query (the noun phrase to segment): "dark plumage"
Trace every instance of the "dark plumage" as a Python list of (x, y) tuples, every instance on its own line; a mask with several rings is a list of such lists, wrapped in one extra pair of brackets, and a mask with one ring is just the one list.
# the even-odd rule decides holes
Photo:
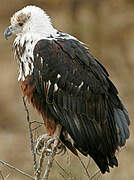
[[(119, 99), (117, 90), (113, 84), (108, 78), (108, 74), (104, 67), (95, 59), (89, 54), (87, 49), (78, 41), (71, 39), (68, 40), (60, 39), (55, 40), (40, 40), (36, 45), (34, 51), (34, 56), (35, 60), (34, 65), (34, 70), (33, 74), (35, 81), (37, 92), (45, 101), (46, 98), (46, 107), (48, 108), (49, 112), (63, 127), (70, 135), (74, 141), (74, 145), (82, 154), (91, 156), (99, 167), (102, 173), (109, 170), (109, 166), (119, 166), (114, 152), (118, 149), (118, 146), (123, 146), (129, 136), (129, 129), (128, 131), (129, 120), (127, 111)], [(51, 84), (47, 90), (45, 85), (49, 80)], [(58, 79), (57, 77), (59, 73), (60, 77)], [(55, 91), (55, 85), (56, 84), (57, 88)]]

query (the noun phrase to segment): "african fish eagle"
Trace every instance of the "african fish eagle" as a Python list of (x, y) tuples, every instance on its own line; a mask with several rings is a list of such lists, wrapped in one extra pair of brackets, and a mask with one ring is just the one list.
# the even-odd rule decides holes
[(130, 123), (127, 110), (121, 101), (118, 96), (118, 92), (116, 88), (109, 78), (108, 73), (101, 63), (97, 60), (88, 52), (88, 48), (76, 38), (66, 33), (57, 30), (52, 26), (50, 18), (45, 11), (35, 6), (27, 6), (15, 13), (11, 19), (11, 24), (5, 31), (5, 37), (7, 38), (13, 34), (17, 36), (14, 41), (14, 49), (19, 68), (19, 73), (18, 80), (23, 93), (27, 98), (29, 103), (32, 103), (39, 113), (42, 115), (47, 134), (44, 139), (50, 137), (59, 138), (67, 148), (68, 148), (77, 156), (77, 150), (85, 156), (90, 155), (100, 169), (102, 173), (109, 172), (109, 167), (118, 166), (118, 162), (115, 156), (115, 153), (118, 148), (125, 145), (130, 133), (128, 127)]

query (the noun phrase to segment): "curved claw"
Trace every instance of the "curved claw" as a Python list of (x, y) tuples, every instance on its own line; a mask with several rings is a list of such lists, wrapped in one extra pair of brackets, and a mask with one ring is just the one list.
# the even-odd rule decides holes
[[(60, 150), (55, 153), (58, 154), (59, 154), (64, 155), (66, 152), (66, 147), (62, 144), (58, 147), (59, 149)], [(61, 153), (62, 153), (63, 154), (61, 154)]]
[[(49, 139), (51, 139), (51, 136), (48, 135), (47, 134), (45, 134), (39, 137), (38, 136), (37, 143), (36, 144), (35, 150), (37, 154), (39, 155), (41, 154), (43, 146), (44, 148), (45, 142), (48, 142)], [(46, 148), (46, 149), (48, 149)], [(48, 150), (47, 151), (48, 151)]]
[(37, 139), (37, 141), (35, 149), (36, 152), (39, 156), (42, 152), (45, 153), (46, 153), (47, 157), (51, 152), (52, 154), (52, 150), (55, 146), (56, 147), (55, 154), (61, 154), (61, 152), (63, 156), (64, 155), (66, 151), (66, 147), (59, 141), (58, 137), (54, 136), (50, 136), (46, 134), (45, 134), (41, 136)]
[[(66, 148), (64, 144), (60, 141), (57, 147), (56, 155), (57, 154), (58, 154), (64, 155), (66, 151)], [(61, 153), (62, 153), (63, 154), (61, 154)]]

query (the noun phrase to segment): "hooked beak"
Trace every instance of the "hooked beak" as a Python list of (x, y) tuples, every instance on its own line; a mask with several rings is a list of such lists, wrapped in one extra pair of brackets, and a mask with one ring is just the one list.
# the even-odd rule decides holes
[(12, 32), (12, 29), (10, 25), (8, 28), (7, 27), (4, 33), (4, 35), (6, 39), (7, 40), (9, 39), (7, 38), (13, 34)]

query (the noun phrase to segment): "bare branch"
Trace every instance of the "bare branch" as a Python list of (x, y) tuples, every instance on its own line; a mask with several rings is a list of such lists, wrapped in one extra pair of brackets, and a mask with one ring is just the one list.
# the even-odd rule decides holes
[(49, 174), (52, 167), (53, 162), (54, 158), (54, 152), (49, 155), (47, 164), (44, 175), (42, 179), (43, 180), (48, 180)]
[(44, 125), (44, 123), (40, 121), (34, 120), (29, 122), (32, 124), (33, 123), (37, 123), (43, 125)]
[(66, 180), (65, 176), (61, 173), (59, 173), (61, 177), (65, 180)]
[(38, 126), (32, 129), (32, 131), (34, 131), (41, 127), (43, 125), (38, 125)]
[(2, 179), (3, 180), (4, 180), (4, 179), (1, 169), (0, 171), (0, 175)]
[(84, 168), (89, 179), (90, 180), (91, 178), (89, 173), (85, 165), (79, 155), (78, 156), (78, 157), (83, 167)]
[(95, 177), (96, 176), (100, 173), (100, 170), (97, 170), (91, 177), (88, 171), (88, 167), (91, 161), (91, 158), (88, 162), (87, 167), (85, 165), (80, 157), (81, 156), (78, 156), (81, 163), (86, 172), (87, 176), (88, 176), (89, 180), (93, 180)]
[(87, 170), (91, 162), (91, 158), (89, 158), (86, 168)]
[(8, 163), (1, 160), (0, 159), (0, 163), (18, 172), (23, 175), (32, 179), (34, 179), (34, 177), (32, 177), (32, 176), (17, 168)]
[(94, 176), (98, 176), (96, 175), (100, 173), (100, 170), (97, 170), (94, 175), (93, 174), (91, 178), (89, 179), (92, 180), (96, 177)]
[(31, 146), (32, 158), (33, 156), (34, 169), (35, 179), (38, 179), (36, 177), (37, 165), (36, 158), (36, 154), (34, 148), (34, 143), (33, 138), (32, 129), (30, 121), (29, 113), (26, 103), (25, 97), (23, 97), (23, 101), (25, 109), (27, 115), (27, 119), (29, 130), (30, 140)]
[(37, 171), (37, 178), (39, 179), (42, 172), (43, 163), (44, 159), (45, 155), (44, 157), (46, 147), (44, 145), (42, 152), (40, 156), (39, 163)]
[(62, 168), (62, 170), (67, 176), (71, 176), (70, 175), (59, 163), (55, 158), (56, 165), (57, 164), (58, 165), (61, 170)]
[(42, 179), (43, 180), (48, 180), (49, 174), (52, 167), (53, 162), (54, 158), (54, 157), (56, 154), (56, 149), (58, 145), (59, 141), (60, 140), (58, 140), (54, 142), (54, 147), (53, 145), (52, 151), (48, 157), (48, 160), (44, 175)]
[(7, 179), (10, 175), (9, 173), (5, 178), (5, 180), (7, 180)]

